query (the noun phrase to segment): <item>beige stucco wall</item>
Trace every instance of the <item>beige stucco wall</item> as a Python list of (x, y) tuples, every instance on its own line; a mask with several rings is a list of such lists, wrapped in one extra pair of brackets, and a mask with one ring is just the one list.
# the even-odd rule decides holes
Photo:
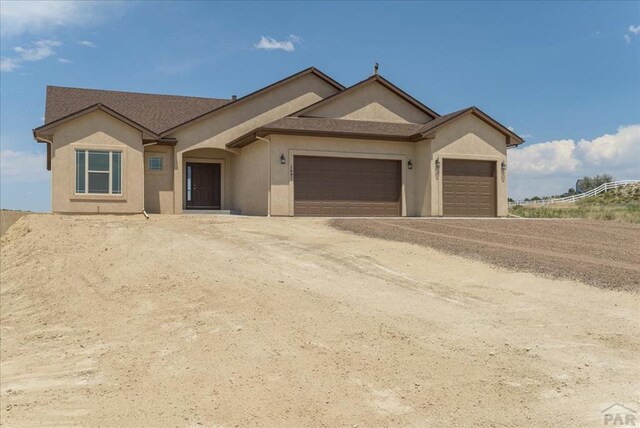
[(316, 117), (338, 118), (352, 120), (375, 121), (405, 123), (423, 123), (431, 119), (428, 115), (410, 104), (377, 82), (371, 82), (360, 87), (353, 89), (343, 96), (339, 96), (305, 113), (305, 115)]
[[(305, 136), (271, 135), (271, 216), (293, 216), (293, 203), (294, 185), (291, 175), (291, 167), (295, 168), (295, 155), (340, 156), (355, 158), (372, 158), (400, 160), (402, 165), (402, 191), (401, 189), (403, 215), (410, 216), (416, 215), (415, 196), (415, 169), (408, 170), (407, 163), (410, 159), (416, 164), (415, 143), (381, 141), (375, 140), (351, 139)], [(282, 165), (279, 160), (283, 153), (286, 159), (286, 164)]]
[(436, 173), (435, 159), (471, 159), (491, 161), (496, 162), (497, 200), (497, 216), (504, 216), (508, 215), (507, 190), (507, 179), (506, 172), (501, 171), (500, 165), (502, 161), (506, 161), (506, 136), (479, 118), (471, 114), (466, 115), (457, 119), (437, 130), (435, 138), (430, 142), (430, 178), (427, 187), (431, 194), (426, 197), (421, 211), (424, 215), (441, 216), (443, 211), (442, 202), (442, 167)]
[(236, 157), (233, 165), (232, 186), (234, 197), (234, 209), (246, 215), (267, 215), (268, 191), (268, 143), (263, 141), (258, 141), (253, 144), (242, 148), (240, 154)]
[[(53, 137), (51, 166), (52, 174), (52, 211), (62, 213), (139, 213), (143, 208), (143, 184), (144, 180), (142, 135), (139, 131), (107, 114), (98, 110), (56, 127)], [(76, 195), (75, 190), (76, 171), (75, 149), (122, 150), (122, 195)]]
[[(241, 102), (216, 114), (188, 125), (169, 136), (179, 139), (175, 149), (174, 190), (174, 210), (177, 214), (183, 211), (184, 203), (182, 178), (184, 162), (182, 158), (188, 155), (187, 151), (204, 148), (212, 148), (225, 149), (226, 144), (256, 128), (302, 109), (336, 92), (336, 88), (313, 74), (309, 74), (267, 91), (246, 102)], [(228, 209), (239, 209), (229, 201)]]
[[(149, 213), (158, 213), (169, 214), (173, 213), (174, 208), (173, 197), (173, 173), (174, 169), (173, 160), (173, 146), (150, 145), (146, 147), (144, 151), (144, 204), (145, 210)], [(163, 170), (159, 171), (149, 170), (149, 165), (148, 158), (151, 156), (163, 156)]]

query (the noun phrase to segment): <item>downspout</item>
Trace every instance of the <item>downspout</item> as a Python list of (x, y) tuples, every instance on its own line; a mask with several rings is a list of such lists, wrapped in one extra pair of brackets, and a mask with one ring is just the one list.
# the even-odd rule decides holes
[(53, 176), (52, 178), (53, 173), (51, 163), (51, 159), (53, 143), (52, 140), (48, 140), (42, 137), (36, 135), (35, 129), (33, 133), (34, 139), (38, 142), (43, 142), (48, 144), (47, 151), (47, 170), (51, 171), (51, 179), (50, 206), (53, 212)]
[(270, 162), (271, 156), (271, 142), (270, 138), (265, 138), (255, 135), (256, 139), (267, 143), (267, 164), (268, 182), (267, 180), (268, 187), (267, 198), (268, 196), (267, 207), (267, 217), (271, 217), (271, 186), (272, 188), (271, 181), (271, 160)]

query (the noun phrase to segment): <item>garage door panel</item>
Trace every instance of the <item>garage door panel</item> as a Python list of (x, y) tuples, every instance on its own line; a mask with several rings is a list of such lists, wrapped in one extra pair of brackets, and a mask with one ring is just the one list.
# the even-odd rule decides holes
[(495, 163), (487, 161), (478, 161), (445, 159), (443, 167), (443, 215), (448, 216), (496, 216), (496, 190)]
[(299, 216), (399, 216), (401, 212), (400, 207), (400, 162), (392, 160), (296, 156), (294, 160), (294, 215)]

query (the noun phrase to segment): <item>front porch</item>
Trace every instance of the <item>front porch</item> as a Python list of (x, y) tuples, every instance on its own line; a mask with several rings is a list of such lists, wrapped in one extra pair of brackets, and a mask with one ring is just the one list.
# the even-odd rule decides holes
[(181, 205), (176, 208), (176, 212), (191, 213), (218, 213), (238, 211), (233, 205), (233, 201), (231, 197), (232, 182), (231, 178), (233, 170), (235, 154), (227, 150), (207, 148), (184, 151), (176, 155), (178, 168), (174, 169), (175, 191), (175, 200)]

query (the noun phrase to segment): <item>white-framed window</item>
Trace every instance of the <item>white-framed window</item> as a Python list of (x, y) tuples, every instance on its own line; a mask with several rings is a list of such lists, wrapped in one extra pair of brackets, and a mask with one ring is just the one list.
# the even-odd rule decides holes
[(151, 171), (162, 171), (163, 169), (163, 161), (164, 157), (160, 155), (161, 156), (157, 156), (153, 155), (155, 156), (149, 156), (148, 159), (148, 169)]
[(118, 195), (122, 194), (122, 151), (114, 151), (76, 149), (76, 194), (111, 194)]

